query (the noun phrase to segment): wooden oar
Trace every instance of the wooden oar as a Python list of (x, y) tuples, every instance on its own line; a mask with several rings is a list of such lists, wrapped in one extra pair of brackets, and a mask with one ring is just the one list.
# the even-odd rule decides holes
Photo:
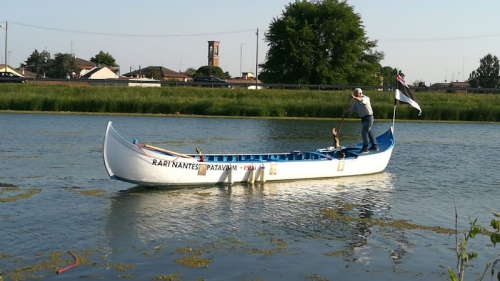
[(188, 155), (182, 154), (168, 150), (160, 148), (145, 144), (143, 144), (144, 147), (153, 150), (155, 150), (178, 156), (185, 158), (195, 158), (193, 157)]
[(333, 145), (335, 148), (339, 148), (341, 147), (340, 144), (339, 136), (343, 123), (345, 115), (345, 111), (347, 110), (349, 103), (352, 97), (352, 95), (350, 95), (348, 100), (344, 108), (342, 114), (342, 118), (339, 127), (338, 131), (334, 128), (332, 128), (332, 133), (334, 140)]

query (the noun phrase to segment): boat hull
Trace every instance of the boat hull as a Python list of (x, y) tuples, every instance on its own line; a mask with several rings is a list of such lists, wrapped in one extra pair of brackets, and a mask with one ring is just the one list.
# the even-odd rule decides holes
[(111, 178), (122, 181), (144, 186), (194, 185), (205, 184), (229, 184), (241, 182), (256, 183), (263, 183), (269, 181), (278, 181), (352, 176), (382, 172), (386, 167), (390, 159), (394, 145), (394, 140), (391, 127), (385, 134), (377, 137), (380, 151), (357, 155), (359, 148), (355, 147), (343, 149), (341, 153), (326, 148), (310, 152), (275, 153), (257, 154), (209, 154), (204, 156), (203, 163), (199, 155), (187, 155), (176, 153), (166, 150), (150, 150), (148, 146), (128, 141), (121, 136), (112, 126), (112, 122), (108, 122), (104, 140), (103, 152), (104, 164), (107, 172)]

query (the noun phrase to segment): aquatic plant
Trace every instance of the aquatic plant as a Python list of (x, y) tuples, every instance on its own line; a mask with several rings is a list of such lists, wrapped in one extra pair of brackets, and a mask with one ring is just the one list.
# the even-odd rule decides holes
[[(457, 268), (456, 274), (449, 266), (448, 271), (451, 281), (463, 281), (464, 279), (465, 267), (471, 260), (478, 257), (477, 252), (467, 252), (467, 243), (478, 234), (487, 233), (487, 230), (477, 224), (477, 219), (470, 220), (470, 226), (469, 230), (463, 232), (463, 238), (459, 244), (458, 239), (459, 234), (457, 228), (458, 217), (456, 207), (455, 208), (455, 226), (456, 234), (455, 232), (456, 246)], [(494, 213), (493, 215), (498, 219), (492, 219), (490, 225), (495, 231), (489, 235), (494, 247), (500, 242), (500, 213)], [(495, 273), (495, 266), (500, 260), (499, 258), (492, 263), (487, 263), (484, 271), (478, 280), (483, 280), (491, 265), (491, 276), (493, 277)], [(500, 270), (497, 274), (497, 280), (500, 281)]]

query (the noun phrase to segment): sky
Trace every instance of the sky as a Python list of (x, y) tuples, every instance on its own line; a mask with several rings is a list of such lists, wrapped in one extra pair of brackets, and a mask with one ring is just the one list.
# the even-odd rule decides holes
[[(287, 5), (293, 2), (288, 0), (255, 0), (251, 1), (233, 0), (185, 0), (181, 1), (155, 0), (110, 0), (64, 1), (58, 0), (36, 1), (13, 1), (3, 1), (0, 10), (0, 61), (2, 65), (5, 57), (5, 41), (1, 38), (7, 35), (7, 57), (9, 66), (18, 67), (36, 50), (41, 51), (46, 50), (53, 56), (57, 53), (74, 53), (76, 57), (88, 60), (102, 51), (113, 56), (120, 67), (121, 74), (149, 66), (162, 66), (175, 71), (183, 71), (191, 67), (196, 69), (208, 63), (208, 41), (220, 41), (220, 67), (234, 77), (240, 76), (240, 72), (255, 72), (256, 64), (264, 62), (268, 48), (263, 36), (274, 18), (279, 18)], [(471, 72), (479, 67), (481, 58), (489, 54), (500, 56), (500, 16), (500, 0), (451, 0), (347, 0), (356, 13), (360, 14), (367, 37), (371, 40), (378, 40), (376, 49), (386, 55), (381, 65), (400, 69), (405, 75), (406, 82), (423, 81), (428, 85), (434, 83), (466, 80)]]

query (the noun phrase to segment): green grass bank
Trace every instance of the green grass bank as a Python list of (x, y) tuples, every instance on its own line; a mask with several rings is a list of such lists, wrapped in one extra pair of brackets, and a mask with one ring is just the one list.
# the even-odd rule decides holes
[[(76, 86), (61, 85), (0, 84), (0, 110), (62, 112), (150, 114), (171, 114), (246, 117), (277, 117), (340, 118), (349, 98), (350, 91), (286, 90), (266, 89), (262, 90), (179, 87), (146, 88), (132, 87)], [(418, 112), (409, 105), (399, 105), (396, 109), (396, 118), (402, 120), (466, 121), (489, 122), (500, 122), (500, 95), (495, 94), (416, 92), (416, 98), (424, 113), (418, 117)], [(394, 92), (382, 92), (365, 90), (364, 94), (368, 95), (371, 99), (376, 119), (392, 119), (394, 104)]]

